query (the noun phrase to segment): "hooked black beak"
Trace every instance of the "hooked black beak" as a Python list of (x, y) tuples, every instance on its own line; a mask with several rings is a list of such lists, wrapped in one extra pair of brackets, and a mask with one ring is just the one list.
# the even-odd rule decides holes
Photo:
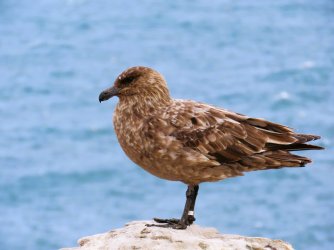
[(114, 96), (117, 96), (119, 93), (119, 89), (117, 87), (113, 86), (113, 87), (107, 89), (101, 92), (99, 96), (99, 102), (105, 101), (109, 99)]

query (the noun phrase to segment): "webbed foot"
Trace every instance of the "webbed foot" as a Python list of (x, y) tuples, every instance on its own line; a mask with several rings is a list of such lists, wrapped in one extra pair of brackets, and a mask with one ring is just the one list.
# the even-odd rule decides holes
[(188, 225), (186, 223), (182, 223), (181, 220), (173, 218), (171, 219), (164, 219), (154, 218), (153, 220), (158, 223), (161, 223), (159, 224), (146, 224), (146, 226), (151, 227), (156, 227), (169, 228), (182, 230), (187, 228)]

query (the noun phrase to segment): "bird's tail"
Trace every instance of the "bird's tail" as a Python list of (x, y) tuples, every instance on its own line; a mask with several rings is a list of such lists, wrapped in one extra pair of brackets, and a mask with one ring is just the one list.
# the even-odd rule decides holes
[(242, 167), (241, 171), (244, 172), (260, 170), (273, 169), (277, 169), (285, 167), (302, 167), (307, 164), (313, 162), (309, 158), (302, 156), (292, 154), (288, 151), (282, 150), (277, 150), (273, 151), (269, 151), (261, 153), (255, 154), (246, 158), (245, 158), (238, 162)]
[(315, 135), (303, 134), (292, 134), (297, 140), (296, 142), (289, 144), (283, 144), (267, 143), (266, 147), (268, 151), (258, 154), (265, 160), (264, 169), (276, 169), (286, 167), (302, 167), (307, 164), (312, 162), (312, 160), (306, 157), (297, 155), (291, 153), (291, 151), (310, 150), (319, 150), (324, 149), (323, 147), (305, 143), (314, 140), (320, 139), (320, 136)]
[(265, 169), (275, 169), (285, 167), (303, 167), (307, 164), (312, 162), (312, 160), (311, 159), (306, 157), (293, 154), (288, 151), (282, 150), (274, 150), (276, 151), (266, 152), (262, 155), (267, 159), (268, 162)]

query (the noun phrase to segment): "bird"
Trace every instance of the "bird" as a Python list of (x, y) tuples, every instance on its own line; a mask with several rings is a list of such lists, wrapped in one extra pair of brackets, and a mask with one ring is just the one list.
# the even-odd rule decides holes
[(100, 103), (115, 96), (119, 98), (113, 116), (114, 129), (119, 143), (124, 152), (134, 163), (155, 176), (166, 180), (182, 182), (187, 185), (186, 200), (181, 219), (166, 219), (154, 218), (155, 223), (146, 226), (157, 226), (176, 229), (185, 229), (195, 221), (194, 208), (200, 184), (204, 182), (214, 182), (233, 177), (242, 176), (246, 172), (261, 170), (278, 169), (285, 167), (303, 167), (312, 161), (308, 157), (293, 154), (292, 151), (305, 150), (319, 150), (324, 148), (316, 145), (306, 143), (321, 138), (317, 135), (295, 133), (292, 128), (259, 118), (254, 118), (222, 108), (203, 103), (190, 100), (172, 99), (166, 81), (162, 75), (152, 68), (141, 66), (135, 66), (127, 69), (118, 76), (112, 86), (101, 92), (99, 96)]

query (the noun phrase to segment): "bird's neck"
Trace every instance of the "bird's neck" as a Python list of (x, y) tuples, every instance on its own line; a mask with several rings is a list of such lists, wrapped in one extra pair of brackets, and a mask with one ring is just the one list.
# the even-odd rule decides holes
[(156, 112), (156, 111), (169, 105), (172, 101), (170, 97), (166, 95), (162, 97), (163, 96), (150, 96), (132, 95), (134, 96), (122, 97), (121, 97), (119, 102), (117, 106), (117, 111), (123, 114), (125, 114), (137, 116), (144, 118), (149, 116)]

